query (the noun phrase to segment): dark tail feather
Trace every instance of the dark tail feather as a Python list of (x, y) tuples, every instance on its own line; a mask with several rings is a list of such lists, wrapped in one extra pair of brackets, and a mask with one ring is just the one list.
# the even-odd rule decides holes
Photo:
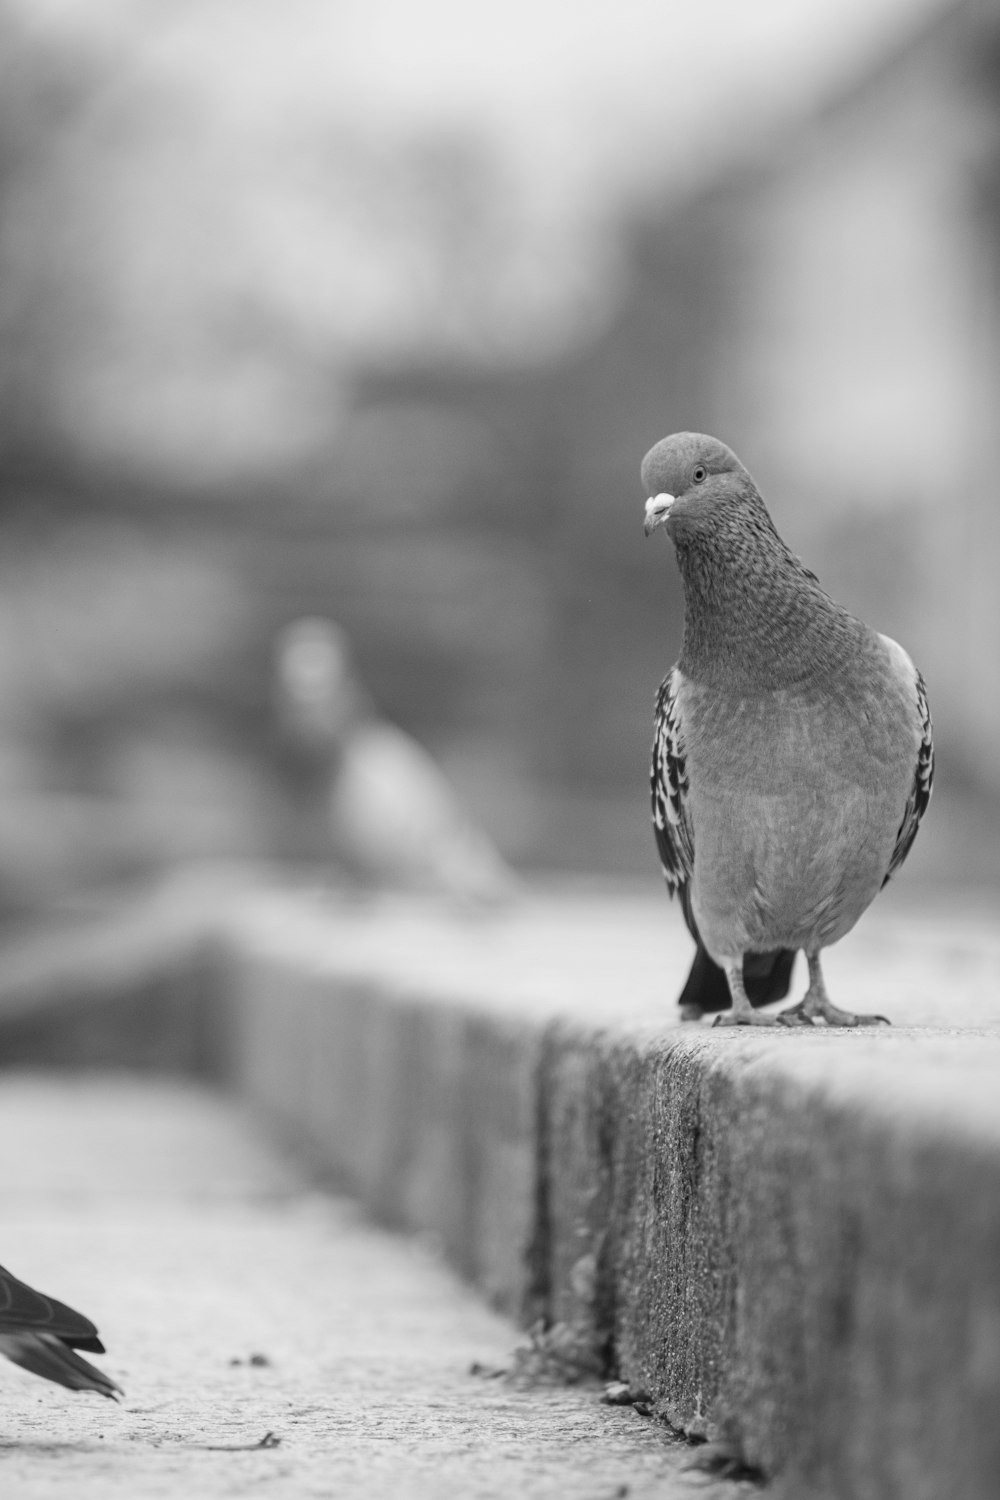
[(744, 983), (750, 1003), (756, 1007), (785, 998), (789, 991), (797, 950), (780, 949), (761, 954), (745, 954), (743, 964)]
[(0, 1352), (14, 1363), (35, 1374), (73, 1390), (89, 1390), (116, 1400), (121, 1393), (120, 1387), (100, 1370), (79, 1355), (56, 1335), (45, 1332), (26, 1331), (14, 1334), (0, 1334)]
[[(710, 957), (699, 942), (689, 975), (678, 1001), (685, 1019), (698, 1019), (702, 1014), (723, 1011), (731, 1006), (731, 996), (724, 972)], [(754, 1007), (759, 1007), (786, 997), (789, 992), (796, 951), (783, 949), (767, 953), (745, 955), (743, 965), (744, 983), (747, 995)]]
[(704, 1013), (721, 1011), (729, 1007), (731, 999), (727, 981), (723, 971), (709, 956), (706, 950), (699, 944), (686, 982), (679, 998), (683, 1019), (697, 1019)]
[[(691, 910), (688, 888), (683, 887), (682, 904), (686, 923), (696, 943), (696, 952), (688, 978), (679, 998), (683, 1019), (698, 1019), (702, 1014), (723, 1011), (731, 1006), (731, 996), (724, 972), (711, 958), (703, 945)], [(758, 1007), (785, 998), (789, 991), (795, 959), (795, 950), (781, 949), (770, 952), (745, 955), (743, 963), (744, 986), (752, 1005)]]

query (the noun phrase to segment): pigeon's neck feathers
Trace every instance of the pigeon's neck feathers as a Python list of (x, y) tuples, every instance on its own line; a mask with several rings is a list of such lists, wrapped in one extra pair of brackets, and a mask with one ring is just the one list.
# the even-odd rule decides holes
[(725, 683), (749, 691), (801, 687), (835, 675), (869, 629), (834, 602), (779, 536), (761, 498), (753, 489), (739, 504), (713, 517), (712, 525), (678, 529), (674, 540), (685, 593), (685, 628), (679, 667), (688, 678), (718, 685)]

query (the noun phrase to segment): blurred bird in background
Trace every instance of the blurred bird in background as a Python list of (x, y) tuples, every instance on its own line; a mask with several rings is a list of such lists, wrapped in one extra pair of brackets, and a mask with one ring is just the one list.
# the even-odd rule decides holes
[[(651, 778), (654, 831), (670, 894), (678, 893), (698, 951), (681, 999), (685, 1019), (724, 1005), (723, 975), (732, 1005), (715, 1023), (868, 1025), (886, 1018), (841, 1011), (826, 995), (819, 953), (848, 932), (909, 852), (930, 797), (933, 769), (931, 722), (923, 679), (904, 650), (835, 603), (779, 536), (751, 476), (728, 447), (705, 434), (677, 433), (654, 445), (642, 463), (646, 535), (664, 527), (674, 544), (684, 588), (685, 620), (681, 657), (659, 688)], [(806, 952), (810, 984), (803, 1000), (777, 1017), (757, 1014), (755, 1007), (786, 995), (796, 950)]]
[(115, 1400), (122, 1394), (121, 1387), (74, 1351), (80, 1349), (95, 1353), (106, 1352), (94, 1324), (82, 1314), (28, 1286), (0, 1266), (0, 1352), (14, 1363), (35, 1374), (72, 1390), (90, 1390)]
[(275, 652), (277, 709), (287, 771), (305, 843), (312, 857), (336, 864), (363, 886), (443, 894), (471, 905), (498, 903), (513, 896), (517, 879), (487, 834), (467, 814), (450, 784), (428, 752), (410, 734), (379, 716), (356, 672), (347, 634), (331, 620), (313, 617), (296, 620), (279, 633)]

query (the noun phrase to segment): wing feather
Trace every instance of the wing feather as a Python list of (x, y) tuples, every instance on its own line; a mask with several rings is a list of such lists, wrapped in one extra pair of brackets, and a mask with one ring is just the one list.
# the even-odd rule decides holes
[(33, 1331), (51, 1333), (74, 1347), (101, 1353), (105, 1352), (94, 1324), (81, 1313), (23, 1283), (5, 1268), (0, 1265), (0, 1333)]
[(883, 887), (904, 862), (914, 841), (921, 821), (931, 797), (934, 769), (932, 723), (925, 684), (920, 673), (914, 668), (916, 675), (917, 699), (921, 725), (921, 741), (918, 751), (913, 780), (887, 871), (883, 881)]
[(693, 871), (694, 855), (693, 833), (688, 806), (689, 785), (686, 767), (683, 727), (678, 699), (681, 675), (676, 665), (661, 684), (657, 695), (651, 769), (652, 818), (660, 862), (671, 896), (687, 885)]
[(0, 1354), (30, 1372), (74, 1390), (91, 1390), (115, 1400), (122, 1392), (115, 1382), (74, 1351), (80, 1349), (100, 1353), (106, 1352), (94, 1325), (88, 1318), (66, 1305), (34, 1289), (0, 1266)]

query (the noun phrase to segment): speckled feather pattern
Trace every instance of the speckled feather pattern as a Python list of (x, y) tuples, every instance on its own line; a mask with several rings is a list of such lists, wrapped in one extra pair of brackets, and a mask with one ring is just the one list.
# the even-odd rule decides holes
[(929, 804), (933, 785), (934, 761), (932, 721), (925, 683), (918, 670), (916, 678), (921, 737), (915, 774), (898, 833), (890, 864), (882, 885), (889, 881), (905, 860), (918, 831), (921, 820)]
[(679, 721), (677, 694), (681, 679), (678, 669), (674, 668), (663, 681), (657, 695), (650, 783), (653, 825), (663, 874), (672, 895), (689, 881), (693, 869), (694, 853), (687, 808), (689, 785), (686, 768), (686, 754)]

